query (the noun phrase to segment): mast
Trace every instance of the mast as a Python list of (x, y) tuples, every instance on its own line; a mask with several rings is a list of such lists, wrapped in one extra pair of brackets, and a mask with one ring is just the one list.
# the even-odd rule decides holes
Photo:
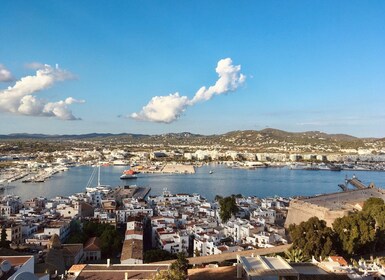
[(98, 172), (98, 184), (96, 185), (100, 186), (101, 185), (100, 182), (100, 165), (99, 163)]

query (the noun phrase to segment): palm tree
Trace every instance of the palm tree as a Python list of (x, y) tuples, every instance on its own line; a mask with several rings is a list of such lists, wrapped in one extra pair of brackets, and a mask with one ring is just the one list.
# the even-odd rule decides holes
[(304, 254), (304, 252), (300, 249), (294, 248), (292, 248), (288, 250), (284, 251), (286, 259), (290, 262), (298, 263), (301, 262), (306, 262), (310, 261), (310, 258)]

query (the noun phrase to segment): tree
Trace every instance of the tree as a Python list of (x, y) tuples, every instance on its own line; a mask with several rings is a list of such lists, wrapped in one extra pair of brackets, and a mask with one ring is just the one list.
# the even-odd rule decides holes
[(236, 201), (234, 196), (231, 196), (227, 197), (219, 199), (220, 210), (219, 211), (219, 215), (223, 223), (227, 222), (230, 219), (232, 215), (234, 215), (238, 212), (238, 208), (236, 204)]
[(369, 215), (369, 213), (361, 211), (361, 212), (356, 213), (336, 219), (333, 224), (333, 228), (337, 235), (339, 245), (343, 252), (349, 255), (371, 253), (369, 252), (373, 250), (373, 246), (375, 242), (377, 237), (376, 232), (375, 222), (374, 218)]
[(298, 263), (299, 262), (307, 262), (311, 259), (309, 257), (305, 255), (302, 249), (294, 248), (289, 248), (291, 249), (284, 251), (286, 259), (290, 262)]
[(382, 198), (370, 197), (372, 198), (367, 199), (364, 203), (362, 211), (365, 212), (369, 212), (373, 210), (377, 210), (375, 209), (382, 206), (384, 206), (385, 203), (383, 199)]
[(113, 256), (117, 253), (121, 251), (122, 240), (123, 240), (119, 235), (118, 231), (112, 226), (107, 224), (102, 233), (100, 236), (101, 246), (100, 244), (101, 250), (103, 255), (109, 256)]
[(169, 270), (166, 270), (158, 272), (153, 278), (153, 280), (183, 280), (187, 279), (188, 275), (188, 268), (189, 262), (186, 257), (186, 255), (182, 252), (177, 254), (177, 258), (175, 262), (172, 263)]
[(145, 264), (146, 263), (156, 262), (160, 261), (176, 259), (176, 258), (175, 254), (173, 254), (165, 250), (158, 249), (155, 249), (151, 250), (145, 251), (143, 256)]
[(70, 244), (77, 243), (84, 243), (88, 240), (87, 239), (82, 229), (80, 222), (77, 220), (72, 220), (70, 223), (70, 233), (69, 237), (66, 242), (66, 243)]
[(179, 276), (174, 280), (181, 280), (186, 279), (188, 275), (188, 271), (189, 261), (188, 261), (184, 252), (181, 252), (177, 254), (177, 260), (171, 264), (170, 270), (174, 272), (175, 276)]
[(74, 221), (70, 223), (71, 233), (68, 242), (82, 243), (86, 242), (89, 238), (99, 236), (101, 244), (100, 245), (103, 256), (107, 256), (111, 257), (115, 255), (121, 251), (122, 242), (124, 238), (122, 234), (118, 231), (112, 225), (94, 222), (85, 222), (82, 227), (78, 221)]
[(186, 276), (182, 273), (178, 271), (174, 270), (162, 270), (154, 275), (153, 280), (185, 280), (186, 278)]
[(222, 199), (223, 199), (223, 197), (217, 194), (214, 199), (214, 201), (218, 201)]
[(381, 250), (385, 249), (385, 204), (384, 200), (380, 198), (376, 198), (372, 197), (372, 198), (367, 199), (364, 204), (362, 212), (366, 213), (372, 217), (375, 221), (375, 239), (373, 245), (372, 251), (375, 252), (376, 250), (381, 249)]
[(320, 220), (316, 217), (311, 217), (307, 222), (302, 222), (298, 225), (293, 224), (289, 226), (289, 234), (293, 243), (292, 249), (299, 249), (303, 250), (303, 254), (308, 258), (312, 256), (317, 258), (321, 257), (323, 258), (332, 254), (336, 254), (334, 250), (336, 242), (336, 237), (332, 229), (326, 226), (326, 222), (324, 220)]

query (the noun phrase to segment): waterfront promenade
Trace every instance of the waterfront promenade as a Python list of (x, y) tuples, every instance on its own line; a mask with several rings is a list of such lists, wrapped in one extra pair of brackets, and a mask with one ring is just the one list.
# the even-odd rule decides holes
[[(237, 258), (237, 255), (242, 256), (250, 256), (251, 254), (258, 255), (265, 255), (277, 253), (281, 253), (287, 250), (291, 247), (291, 244), (285, 244), (287, 245), (276, 246), (276, 247), (256, 249), (252, 250), (248, 250), (237, 252), (232, 252), (213, 255), (204, 256), (196, 257), (192, 257), (188, 258), (189, 262), (189, 264), (194, 265), (196, 265), (217, 262), (221, 262), (229, 260), (233, 260)], [(154, 262), (157, 264), (168, 263), (173, 262), (169, 260), (169, 261)]]

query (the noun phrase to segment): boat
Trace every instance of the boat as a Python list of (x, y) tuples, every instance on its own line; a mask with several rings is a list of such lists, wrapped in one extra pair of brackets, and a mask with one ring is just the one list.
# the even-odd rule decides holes
[(329, 165), (330, 172), (331, 171), (341, 171), (342, 169), (342, 167), (337, 165)]
[(137, 175), (134, 173), (136, 172), (131, 169), (127, 169), (129, 170), (124, 170), (122, 176), (121, 174), (120, 179), (124, 180), (125, 179), (137, 179)]
[(215, 171), (211, 170), (210, 169), (209, 174), (213, 174), (214, 172)]
[[(103, 192), (108, 193), (111, 189), (112, 188), (108, 185), (102, 185), (100, 179), (100, 165), (96, 166), (95, 166), (86, 186), (86, 192)], [(97, 172), (97, 186), (95, 187), (91, 187), (92, 181), (93, 181), (95, 176)]]

